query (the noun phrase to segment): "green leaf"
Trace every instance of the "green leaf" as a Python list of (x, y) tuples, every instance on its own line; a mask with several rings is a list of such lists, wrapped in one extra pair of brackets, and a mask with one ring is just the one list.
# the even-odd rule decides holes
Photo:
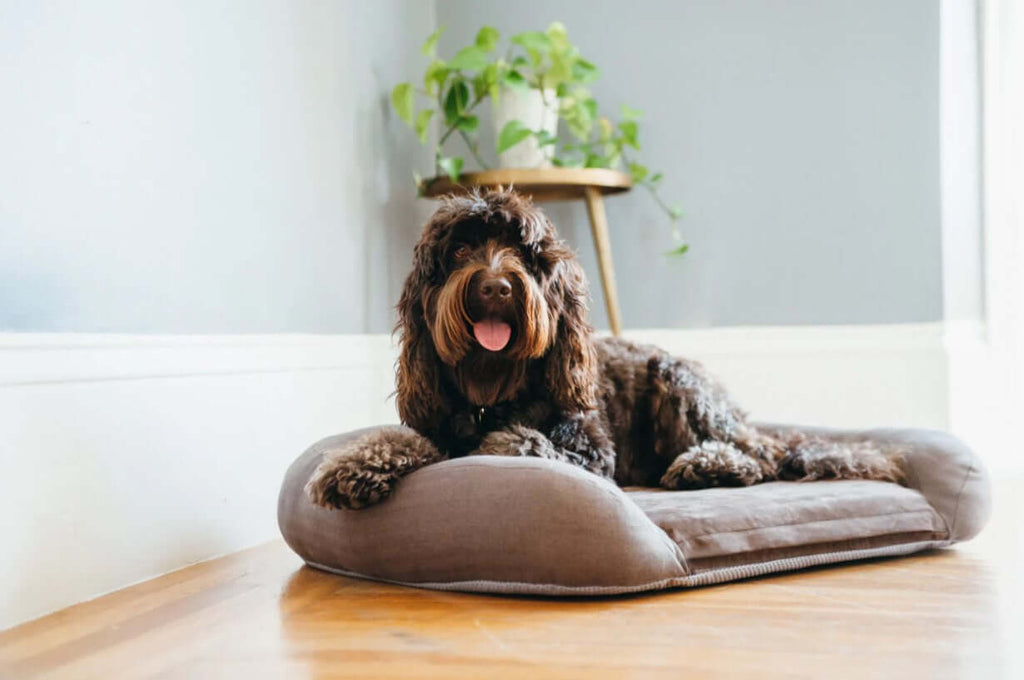
[(658, 184), (663, 178), (663, 173), (657, 172), (649, 180), (651, 184)]
[(486, 66), (481, 73), (481, 75), (488, 87), (493, 84), (497, 83), (499, 76), (500, 69), (498, 63), (491, 63)]
[[(533, 49), (528, 49), (526, 50), (530, 63), (530, 67), (536, 71), (540, 71), (542, 65), (544, 53)], [(533, 85), (539, 88), (540, 86), (539, 82), (534, 82)], [(533, 80), (539, 81), (539, 76)]]
[(518, 89), (524, 89), (528, 88), (528, 84), (526, 80), (522, 75), (522, 74), (515, 70), (510, 70), (505, 76), (504, 82), (507, 86)]
[(619, 123), (618, 128), (622, 133), (623, 139), (627, 144), (635, 149), (640, 149), (637, 139), (638, 127), (635, 121), (628, 120)]
[(609, 167), (609, 162), (608, 158), (595, 154), (588, 154), (584, 161), (584, 167), (589, 168), (600, 168)]
[(453, 82), (449, 88), (443, 106), (447, 124), (453, 124), (461, 115), (467, 106), (469, 101), (469, 89), (464, 80), (460, 79)]
[(493, 51), (496, 47), (500, 36), (499, 32), (496, 28), (489, 26), (484, 26), (478, 32), (475, 39), (475, 43), (477, 47), (486, 52)]
[(498, 137), (496, 150), (499, 154), (518, 144), (532, 135), (533, 132), (518, 120), (511, 120), (502, 129)]
[(581, 120), (579, 116), (572, 116), (566, 115), (564, 119), (571, 133), (580, 141), (585, 141), (589, 136), (592, 129), (592, 121)]
[(557, 136), (554, 135), (545, 130), (541, 130), (534, 133), (539, 147), (542, 147), (555, 144), (557, 141)]
[(538, 53), (545, 54), (549, 52), (552, 46), (551, 40), (547, 34), (537, 31), (531, 31), (518, 34), (510, 38), (511, 43), (522, 46), (526, 50), (531, 50)]
[(475, 98), (482, 99), (490, 93), (493, 87), (497, 84), (499, 71), (499, 67), (497, 63), (491, 63), (486, 66), (473, 81), (473, 90)]
[(484, 78), (482, 74), (472, 79), (472, 94), (475, 99), (482, 99), (488, 90), (488, 86), (485, 78)]
[(572, 66), (570, 61), (565, 55), (552, 51), (550, 54), (551, 64), (544, 78), (545, 85), (555, 85), (566, 82), (572, 77)]
[(393, 88), (391, 98), (392, 105), (400, 118), (409, 125), (413, 125), (414, 101), (414, 91), (411, 83), (400, 83)]
[(516, 56), (511, 63), (511, 67), (514, 69), (519, 69), (530, 65), (529, 61), (523, 56)]
[(429, 123), (433, 115), (434, 111), (433, 109), (425, 109), (420, 111), (415, 120), (415, 129), (421, 143), (425, 143), (427, 135)]
[(568, 44), (567, 32), (565, 26), (560, 22), (555, 21), (550, 24), (545, 33), (554, 43)]
[(599, 71), (595, 65), (590, 62), (583, 59), (577, 59), (572, 66), (572, 71), (573, 79), (584, 84), (593, 82), (599, 78)]
[(669, 215), (673, 220), (677, 220), (681, 218), (685, 214), (680, 206), (674, 204), (668, 208)]
[(425, 89), (428, 93), (432, 95), (436, 92), (438, 87), (442, 87), (448, 75), (448, 70), (444, 61), (436, 59), (427, 66), (423, 80)]
[(457, 183), (463, 166), (463, 159), (460, 157), (442, 157), (438, 159), (438, 167), (450, 178), (453, 183)]
[(595, 116), (597, 109), (597, 102), (591, 98), (581, 100), (577, 98), (570, 98), (562, 101), (567, 105), (561, 111), (562, 118), (573, 136), (582, 141), (588, 141), (595, 122)]
[(486, 55), (481, 49), (475, 46), (471, 46), (461, 49), (452, 60), (447, 65), (449, 69), (454, 70), (478, 71), (483, 69), (487, 66), (488, 62)]
[(441, 26), (429, 36), (422, 46), (421, 51), (423, 55), (432, 56), (436, 54), (436, 47), (439, 38), (445, 30), (445, 26)]
[(689, 249), (689, 245), (684, 243), (671, 250), (665, 252), (664, 255), (669, 256), (680, 256), (686, 253)]
[(647, 167), (637, 163), (629, 162), (629, 169), (633, 182), (637, 184), (641, 183), (646, 178), (649, 171)]
[(456, 123), (456, 128), (465, 132), (475, 132), (479, 126), (479, 120), (477, 116), (463, 116)]
[(642, 116), (642, 112), (638, 110), (629, 107), (623, 104), (621, 108), (621, 117), (626, 121), (634, 121), (640, 119)]
[(457, 109), (459, 113), (463, 112), (467, 107), (469, 103), (469, 89), (464, 80), (460, 80), (451, 87), (450, 94), (453, 93), (457, 105)]

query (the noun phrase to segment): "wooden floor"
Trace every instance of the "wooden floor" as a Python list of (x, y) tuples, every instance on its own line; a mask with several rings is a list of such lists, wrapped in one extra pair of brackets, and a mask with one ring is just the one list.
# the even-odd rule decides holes
[(990, 527), (975, 541), (952, 550), (848, 566), (819, 569), (707, 588), (620, 598), (553, 600), (433, 592), (371, 583), (326, 574), (307, 568), (280, 542), (198, 565), (63, 611), (0, 634), (0, 678), (297, 678), (498, 678), (728, 677), (733, 678), (1024, 678), (1024, 534), (1022, 530), (1024, 483), (997, 494), (997, 512)]

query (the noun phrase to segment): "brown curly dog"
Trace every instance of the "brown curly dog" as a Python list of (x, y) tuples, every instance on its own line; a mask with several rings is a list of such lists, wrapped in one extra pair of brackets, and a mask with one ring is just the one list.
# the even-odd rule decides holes
[(545, 215), (525, 197), (509, 190), (446, 197), (423, 231), (398, 307), (401, 353), (397, 371), (397, 408), (406, 427), (383, 428), (326, 457), (306, 487), (313, 501), (327, 507), (361, 508), (387, 498), (401, 477), (422, 466), (448, 458), (475, 455), (535, 456), (568, 462), (624, 485), (659, 485), (671, 489), (748, 485), (775, 479), (869, 479), (902, 482), (900, 454), (868, 441), (846, 442), (790, 431), (774, 431), (755, 426), (698, 363), (674, 357), (656, 348), (613, 338), (595, 338), (586, 318), (588, 294), (584, 271)]

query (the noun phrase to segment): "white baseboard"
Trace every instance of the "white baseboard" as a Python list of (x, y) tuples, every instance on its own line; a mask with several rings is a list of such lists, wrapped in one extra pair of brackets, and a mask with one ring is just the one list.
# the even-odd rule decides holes
[[(276, 537), (276, 489), (289, 462), (313, 440), (348, 429), (397, 420), (391, 400), (395, 351), (388, 336), (204, 336), (170, 337), (58, 334), (0, 334), (0, 581), (0, 629), (190, 563), (237, 550)], [(902, 326), (759, 328), (629, 332), (629, 336), (705, 362), (757, 419), (851, 427), (893, 424), (946, 429), (957, 420), (951, 416), (951, 378), (947, 331), (940, 323)]]

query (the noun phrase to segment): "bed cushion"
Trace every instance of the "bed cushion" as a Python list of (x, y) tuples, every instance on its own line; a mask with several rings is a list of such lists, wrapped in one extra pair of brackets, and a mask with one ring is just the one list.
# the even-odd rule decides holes
[(390, 500), (362, 511), (329, 510), (313, 505), (302, 489), (323, 456), (369, 429), (323, 439), (305, 452), (288, 469), (279, 497), (278, 522), (287, 543), (311, 566), (342, 574), (436, 589), (551, 595), (611, 594), (707, 584), (804, 567), (942, 547), (977, 534), (988, 516), (989, 486), (983, 467), (971, 451), (947, 434), (916, 430), (878, 430), (865, 433), (829, 433), (841, 437), (869, 437), (906, 444), (911, 488), (871, 481), (776, 482), (749, 487), (680, 491), (617, 488), (613, 483), (565, 463), (533, 458), (474, 456), (431, 465), (402, 480)]

